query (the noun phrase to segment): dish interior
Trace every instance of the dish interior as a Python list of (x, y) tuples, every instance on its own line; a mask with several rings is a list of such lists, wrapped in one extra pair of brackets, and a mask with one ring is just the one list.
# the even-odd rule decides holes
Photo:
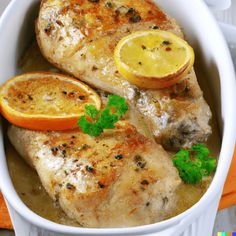
[[(52, 201), (44, 189), (36, 173), (19, 155), (12, 146), (5, 135), (5, 141), (6, 155), (10, 174), (15, 188), (19, 196), (26, 206), (28, 207), (37, 214), (47, 219), (57, 223), (72, 226), (80, 226), (80, 225), (66, 216), (57, 204)], [(219, 129), (218, 130), (217, 119), (214, 110), (214, 106), (215, 104), (211, 95), (211, 90), (208, 86), (207, 79), (209, 75), (205, 72), (205, 66), (201, 57), (197, 52), (197, 57), (195, 65), (198, 81), (204, 93), (204, 96), (211, 109), (213, 116), (211, 124), (213, 132), (207, 144), (212, 153), (213, 156), (218, 157), (221, 145), (221, 137)], [(17, 74), (33, 71), (47, 71), (58, 72), (58, 70), (50, 65), (42, 56), (35, 42), (35, 38), (29, 44), (23, 45), (24, 50), (23, 54), (20, 52), (19, 60), (17, 61), (15, 69)], [(168, 218), (175, 216), (186, 210), (196, 203), (203, 196), (210, 184), (210, 179), (206, 179), (203, 183), (195, 186), (185, 184), (181, 184), (177, 191), (177, 207)], [(31, 17), (31, 21), (35, 18)], [(28, 35), (33, 34), (32, 31)], [(22, 173), (26, 173), (23, 176)]]
[[(6, 137), (6, 153), (10, 174), (15, 188), (22, 201), (32, 210), (37, 214), (47, 219), (57, 223), (72, 226), (80, 226), (79, 224), (69, 218), (60, 208), (48, 195), (44, 189), (38, 176), (35, 170), (32, 169), (19, 155)], [(177, 207), (168, 218), (175, 216), (185, 211), (197, 202), (204, 194), (209, 186), (211, 180), (210, 178), (197, 185), (181, 184), (177, 190)], [(39, 49), (35, 40), (29, 45), (22, 57), (19, 64), (19, 71), (23, 73), (34, 71), (45, 71), (60, 72), (46, 61), (41, 54)], [(212, 153), (213, 156), (218, 156), (220, 148), (220, 137), (216, 121), (214, 114), (211, 124), (213, 129), (213, 132), (207, 144)], [(205, 72), (201, 69), (201, 65), (197, 65), (197, 70), (198, 78), (203, 81), (207, 78), (204, 77)], [(207, 95), (208, 88), (204, 82), (201, 87)], [(213, 111), (213, 104), (209, 96), (207, 99), (208, 105), (209, 103)], [(24, 175), (21, 173), (27, 173)]]

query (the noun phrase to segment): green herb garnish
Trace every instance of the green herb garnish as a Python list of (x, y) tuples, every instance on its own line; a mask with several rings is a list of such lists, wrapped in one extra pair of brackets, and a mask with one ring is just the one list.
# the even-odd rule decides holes
[(105, 129), (111, 129), (115, 128), (115, 123), (120, 120), (127, 111), (128, 107), (125, 99), (117, 95), (109, 95), (108, 98), (108, 103), (106, 107), (101, 111), (98, 111), (95, 106), (91, 105), (87, 105), (85, 108), (85, 115), (80, 118), (78, 122), (78, 124), (81, 130), (85, 133), (95, 137), (99, 136), (104, 130)]
[(176, 153), (173, 159), (173, 163), (176, 168), (178, 169), (180, 177), (185, 183), (192, 184), (196, 184), (200, 182), (204, 176), (208, 176), (213, 172), (215, 171), (217, 164), (216, 158), (209, 157), (210, 153), (210, 152), (206, 145), (202, 144), (197, 144), (192, 146), (193, 147), (189, 150), (182, 149), (177, 153)]

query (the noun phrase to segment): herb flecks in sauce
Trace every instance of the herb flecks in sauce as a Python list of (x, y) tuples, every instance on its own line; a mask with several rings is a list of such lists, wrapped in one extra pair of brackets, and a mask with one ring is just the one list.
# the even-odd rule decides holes
[(146, 165), (146, 161), (139, 155), (136, 155), (134, 158), (134, 162), (135, 162), (137, 167), (141, 169), (144, 169)]
[(87, 0), (90, 2), (94, 3), (98, 3), (100, 1), (98, 0)]
[(104, 5), (108, 8), (112, 8), (113, 6), (114, 5), (110, 2), (108, 2)]
[(141, 16), (139, 15), (134, 15), (130, 17), (129, 20), (130, 23), (137, 23), (141, 21)]
[(115, 158), (115, 159), (119, 160), (123, 159), (123, 155), (119, 154), (120, 155), (116, 155)]
[(170, 45), (172, 43), (170, 41), (166, 40), (165, 40), (161, 43), (164, 45)]
[(99, 182), (98, 183), (99, 187), (102, 189), (104, 189), (106, 187), (103, 183)]
[(94, 172), (94, 168), (91, 166), (86, 166), (86, 171), (90, 173), (93, 173)]
[(146, 180), (144, 180), (140, 183), (143, 185), (149, 185), (149, 182)]
[(70, 190), (75, 190), (75, 186), (69, 183), (67, 183), (66, 186), (67, 189)]

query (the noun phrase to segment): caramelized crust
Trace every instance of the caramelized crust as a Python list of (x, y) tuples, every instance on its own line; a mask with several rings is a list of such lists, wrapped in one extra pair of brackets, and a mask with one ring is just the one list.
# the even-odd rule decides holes
[(109, 130), (99, 137), (94, 138), (82, 133), (78, 130), (67, 132), (39, 132), (27, 130), (12, 126), (9, 128), (8, 135), (12, 143), (16, 149), (36, 170), (46, 190), (53, 199), (58, 202), (67, 215), (76, 220), (83, 226), (88, 227), (117, 227), (134, 226), (153, 223), (165, 219), (174, 211), (176, 202), (176, 196), (175, 191), (181, 182), (177, 171), (173, 166), (168, 154), (159, 146), (137, 132), (133, 126), (125, 122), (120, 122), (115, 130)]
[(167, 89), (161, 90), (142, 90), (132, 85), (121, 77), (115, 66), (113, 58), (114, 49), (121, 38), (135, 31), (140, 30), (160, 29), (170, 31), (183, 38), (181, 30), (174, 20), (166, 14), (150, 0), (114, 0), (110, 1), (104, 0), (46, 0), (42, 2), (38, 20), (36, 26), (37, 38), (42, 54), (54, 65), (97, 88), (126, 97), (133, 108), (138, 110), (141, 117), (143, 117), (150, 130), (158, 142), (168, 149), (178, 149), (182, 147), (190, 147), (193, 143), (206, 141), (211, 131), (211, 129), (208, 123), (211, 117), (211, 112), (203, 97), (202, 92), (197, 82), (195, 74), (193, 70), (181, 81), (177, 85)]

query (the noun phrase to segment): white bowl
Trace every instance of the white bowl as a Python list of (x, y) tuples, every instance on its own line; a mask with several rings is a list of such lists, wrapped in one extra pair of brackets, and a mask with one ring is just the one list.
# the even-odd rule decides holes
[[(17, 236), (56, 235), (161, 235), (210, 236), (211, 234), (217, 209), (223, 186), (231, 160), (235, 143), (236, 125), (236, 89), (235, 76), (232, 62), (227, 45), (212, 15), (203, 1), (195, 0), (160, 0), (156, 1), (181, 24), (188, 39), (195, 49), (197, 53), (197, 61), (202, 63), (208, 74), (207, 81), (199, 81), (209, 84), (210, 92), (210, 96), (213, 98), (219, 126), (221, 127), (222, 143), (218, 166), (213, 182), (206, 193), (198, 203), (183, 213), (171, 219), (155, 224), (137, 227), (114, 229), (92, 229), (71, 227), (57, 224), (42, 218), (37, 215), (24, 205), (14, 189), (9, 174), (4, 151), (3, 139), (3, 135), (0, 136), (0, 187), (7, 201), (10, 212), (16, 232)], [(10, 4), (0, 20), (0, 80), (1, 84), (12, 76), (19, 73), (17, 63), (20, 56), (28, 44), (33, 34), (33, 27), (39, 1), (37, 0), (13, 0)]]
[(236, 26), (231, 25), (223, 23), (220, 23), (221, 28), (228, 43), (231, 53), (235, 68), (236, 68)]

